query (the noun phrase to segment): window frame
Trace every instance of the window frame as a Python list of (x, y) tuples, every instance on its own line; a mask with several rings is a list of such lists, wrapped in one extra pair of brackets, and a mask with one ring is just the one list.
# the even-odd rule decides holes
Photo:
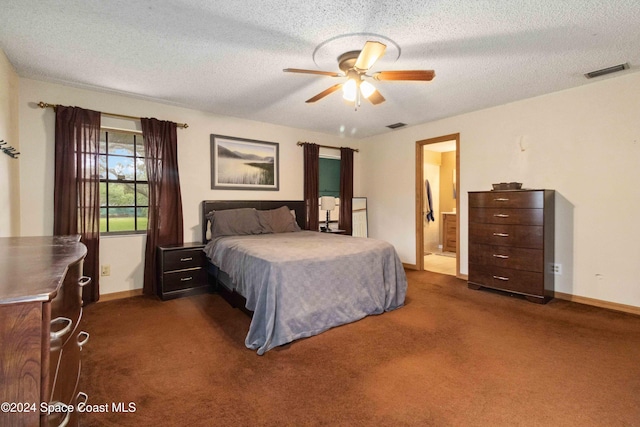
[[(147, 222), (149, 213), (148, 196), (146, 205), (142, 205), (138, 204), (137, 190), (139, 184), (144, 184), (148, 187), (148, 175), (146, 180), (137, 180), (137, 169), (135, 169), (136, 159), (142, 159), (145, 164), (145, 175), (146, 173), (146, 157), (140, 156), (136, 148), (139, 143), (144, 145), (144, 139), (141, 131), (116, 128), (101, 125), (100, 132), (106, 132), (105, 148), (106, 152), (101, 152), (102, 140), (102, 135), (101, 135), (98, 153), (99, 158), (105, 156), (105, 165), (108, 166), (110, 156), (133, 158), (135, 172), (133, 180), (129, 179), (110, 179), (108, 171), (105, 178), (99, 178), (99, 185), (105, 184), (105, 192), (107, 199), (104, 204), (101, 196), (100, 200), (100, 219), (102, 220), (102, 210), (106, 209), (106, 225), (107, 231), (100, 231), (100, 236), (110, 236), (139, 235), (147, 233), (147, 228), (142, 229), (138, 229), (138, 209), (147, 208)], [(116, 231), (109, 231), (109, 211), (116, 208), (129, 209), (133, 209), (134, 215), (134, 230)], [(109, 197), (109, 184), (133, 184), (134, 192), (133, 205), (115, 206), (108, 205)], [(130, 134), (134, 136), (134, 144), (133, 155), (126, 155), (109, 153), (109, 132), (113, 133)]]

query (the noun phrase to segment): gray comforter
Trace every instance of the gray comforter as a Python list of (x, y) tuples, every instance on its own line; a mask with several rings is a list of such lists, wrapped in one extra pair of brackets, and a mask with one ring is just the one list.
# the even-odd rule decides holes
[(254, 312), (245, 344), (248, 348), (255, 349), (261, 355), (270, 349), (303, 337), (313, 336), (333, 327), (355, 321), (372, 314), (378, 314), (403, 306), (407, 288), (406, 275), (394, 247), (386, 242), (368, 238), (362, 238), (307, 231), (287, 233), (222, 237), (209, 242), (204, 250), (212, 263), (228, 274), (233, 281), (237, 292), (246, 298), (246, 308)]

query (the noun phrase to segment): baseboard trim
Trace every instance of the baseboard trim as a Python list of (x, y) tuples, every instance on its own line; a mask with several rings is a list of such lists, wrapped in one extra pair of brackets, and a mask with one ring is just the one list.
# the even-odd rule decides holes
[(559, 292), (554, 292), (554, 296), (555, 298), (569, 301), (584, 304), (632, 314), (640, 315), (640, 307), (633, 306), (601, 300), (585, 297), (570, 294)]
[(142, 296), (142, 289), (133, 289), (135, 290), (130, 290), (100, 295), (100, 298), (98, 302), (103, 302), (120, 299), (138, 296)]
[(417, 266), (418, 265), (414, 264), (403, 263), (403, 267), (406, 269), (411, 270), (418, 270)]

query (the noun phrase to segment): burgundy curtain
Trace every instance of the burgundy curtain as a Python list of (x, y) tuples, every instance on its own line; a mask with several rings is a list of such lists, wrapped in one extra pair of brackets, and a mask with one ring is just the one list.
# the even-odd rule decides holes
[(319, 145), (311, 143), (303, 143), (304, 161), (304, 198), (306, 206), (306, 230), (319, 231), (319, 208), (318, 204), (319, 194)]
[(146, 156), (145, 160), (149, 189), (149, 204), (143, 293), (149, 295), (155, 295), (157, 287), (157, 274), (156, 249), (158, 245), (177, 244), (183, 243), (183, 217), (178, 168), (176, 123), (149, 118), (141, 119)]
[(339, 229), (344, 230), (347, 235), (352, 235), (352, 210), (353, 188), (353, 149), (342, 147), (340, 150), (341, 154), (340, 165), (340, 198), (339, 221)]
[(54, 235), (73, 235), (80, 234), (82, 243), (87, 247), (87, 255), (84, 262), (84, 275), (92, 278), (91, 283), (83, 288), (83, 302), (88, 303), (98, 301), (99, 297), (99, 246), (100, 208), (98, 159), (101, 113), (76, 107), (56, 106), (55, 140), (54, 212)]

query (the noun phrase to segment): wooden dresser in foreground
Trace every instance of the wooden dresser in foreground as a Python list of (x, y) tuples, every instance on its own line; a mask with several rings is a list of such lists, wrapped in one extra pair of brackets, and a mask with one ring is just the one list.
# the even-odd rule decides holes
[(79, 240), (79, 236), (52, 236), (48, 237), (22, 237), (0, 238), (0, 330), (0, 402), (3, 406), (0, 416), (0, 426), (21, 426), (78, 425), (77, 411), (67, 410), (85, 396), (77, 390), (81, 367), (80, 351), (90, 336), (80, 328), (82, 313), (81, 288), (91, 282), (89, 278), (82, 276), (83, 261), (86, 255), (86, 248)]
[(555, 192), (551, 190), (515, 190), (511, 191), (495, 191), (469, 192), (469, 273), (468, 286), (473, 289), (490, 288), (523, 295), (530, 301), (544, 303), (553, 298), (554, 288), (554, 275), (551, 270), (554, 262), (554, 204)]

